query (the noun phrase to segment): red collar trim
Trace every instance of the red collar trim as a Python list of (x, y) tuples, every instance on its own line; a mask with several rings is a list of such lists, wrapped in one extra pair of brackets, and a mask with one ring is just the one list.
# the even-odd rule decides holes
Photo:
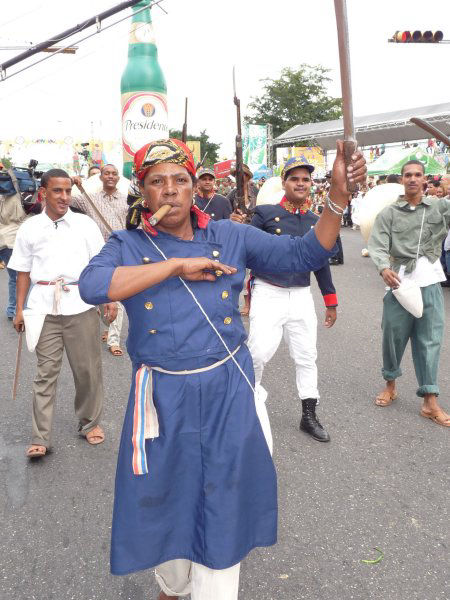
[(299, 209), (294, 207), (292, 203), (287, 200), (286, 196), (283, 196), (282, 200), (280, 202), (280, 206), (281, 206), (286, 210), (292, 214), (299, 214), (303, 215), (307, 213), (309, 209), (305, 209), (301, 208)]

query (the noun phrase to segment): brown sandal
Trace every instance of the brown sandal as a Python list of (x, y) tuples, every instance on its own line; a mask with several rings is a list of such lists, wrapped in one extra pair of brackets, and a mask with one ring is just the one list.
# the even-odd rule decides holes
[(45, 446), (33, 444), (29, 446), (26, 452), (26, 456), (29, 458), (39, 458), (45, 456), (47, 449)]
[(119, 347), (121, 346), (114, 345), (109, 347), (109, 350), (113, 356), (123, 356), (123, 350)]
[(392, 393), (384, 391), (385, 392), (382, 392), (377, 396), (375, 400), (375, 404), (378, 406), (387, 406), (397, 399), (397, 393), (395, 392)]
[(441, 409), (437, 411), (427, 411), (422, 408), (420, 413), (422, 417), (429, 419), (433, 421), (437, 424), (441, 425), (445, 427), (450, 427), (450, 416)]
[(88, 431), (85, 435), (85, 437), (88, 443), (92, 445), (96, 445), (101, 443), (105, 440), (105, 436), (104, 432), (101, 427), (97, 425), (92, 430)]
[(101, 340), (102, 342), (106, 342), (108, 338), (108, 330), (107, 330), (103, 331), (103, 332), (101, 336)]

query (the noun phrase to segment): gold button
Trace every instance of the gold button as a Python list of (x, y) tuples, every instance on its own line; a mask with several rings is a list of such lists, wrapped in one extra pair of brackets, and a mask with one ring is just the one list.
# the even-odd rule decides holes
[(153, 329), (149, 330), (149, 333), (152, 334), (156, 334), (157, 332), (157, 330), (156, 329)]
[(223, 300), (224, 299), (227, 299), (229, 295), (228, 291), (223, 291), (221, 296)]
[(277, 218), (276, 216), (274, 220), (277, 222), (281, 221), (280, 220), (280, 217), (277, 216)]
[(151, 259), (147, 257), (143, 257), (142, 260), (143, 263), (146, 264), (147, 264), (151, 262), (150, 260)]
[(223, 275), (223, 272), (220, 270), (216, 270), (215, 273), (216, 276), (219, 277)]
[(224, 320), (224, 324), (227, 325), (228, 325), (232, 322), (232, 318), (230, 317), (226, 317)]
[(146, 302), (145, 305), (144, 305), (147, 310), (149, 310), (153, 309), (153, 303), (151, 302)]
[(219, 255), (219, 251), (215, 250), (212, 252), (212, 253), (214, 257), (218, 257)]
[(281, 230), (282, 229), (278, 228), (275, 230), (276, 234), (279, 234), (277, 235), (281, 234)]

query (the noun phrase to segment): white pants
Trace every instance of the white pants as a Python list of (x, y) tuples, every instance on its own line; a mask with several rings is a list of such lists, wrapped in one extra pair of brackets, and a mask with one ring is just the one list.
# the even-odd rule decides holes
[(240, 563), (226, 569), (220, 570), (211, 569), (202, 565), (183, 559), (177, 559), (160, 564), (155, 570), (156, 580), (165, 594), (171, 596), (185, 596), (191, 593), (191, 600), (237, 600), (238, 596)]
[(296, 365), (296, 380), (297, 388), (300, 399), (319, 398), (317, 383), (318, 376), (316, 363), (317, 355), (317, 319), (310, 287), (299, 287), (283, 288), (272, 285), (256, 278), (252, 292), (250, 314), (250, 329), (247, 344), (253, 359), (256, 385), (260, 384), (265, 364), (273, 357), (280, 343), (283, 333), (289, 348), (290, 354)]
[(101, 307), (102, 313), (102, 318), (103, 322), (108, 328), (108, 332), (107, 343), (108, 347), (115, 346), (120, 346), (120, 338), (122, 326), (124, 310), (123, 306), (120, 302), (116, 302), (118, 310), (116, 319), (111, 323), (109, 323), (103, 319), (103, 307)]

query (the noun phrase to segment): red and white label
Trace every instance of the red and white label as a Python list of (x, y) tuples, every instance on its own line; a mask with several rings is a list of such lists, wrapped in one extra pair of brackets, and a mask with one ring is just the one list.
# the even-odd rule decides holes
[(122, 97), (122, 130), (123, 146), (125, 151), (132, 156), (144, 145), (154, 140), (163, 139), (168, 139), (168, 115), (166, 95), (155, 92), (137, 92), (129, 96), (127, 94)]

